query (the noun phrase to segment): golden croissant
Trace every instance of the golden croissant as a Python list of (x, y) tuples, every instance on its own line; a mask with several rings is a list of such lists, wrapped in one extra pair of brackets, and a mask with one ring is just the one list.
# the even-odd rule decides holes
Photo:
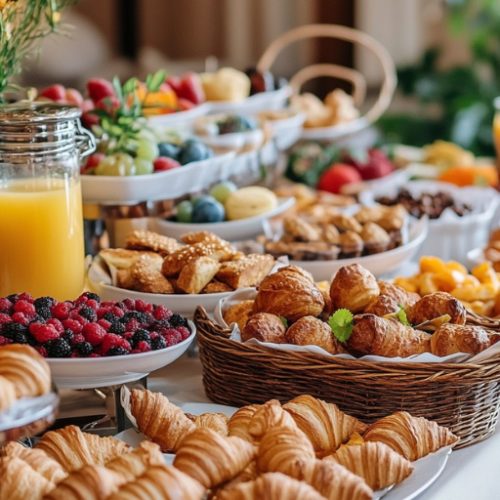
[(326, 453), (335, 451), (340, 445), (348, 441), (351, 435), (355, 432), (363, 433), (367, 426), (355, 418), (344, 413), (335, 404), (329, 404), (323, 401), (308, 395), (304, 395), (296, 398), (282, 406), (293, 418), (299, 428), (305, 433), (312, 443), (316, 452), (321, 455)]
[(278, 427), (284, 427), (296, 429), (297, 426), (291, 415), (284, 410), (279, 401), (275, 400), (270, 400), (258, 408), (254, 414), (248, 426), (248, 431), (254, 438), (259, 439), (270, 429)]
[(251, 421), (253, 417), (260, 405), (250, 405), (241, 408), (234, 413), (228, 422), (228, 428), (229, 436), (235, 436), (245, 440), (251, 443), (255, 443), (255, 440), (249, 432), (248, 428)]
[(232, 479), (246, 468), (255, 455), (254, 447), (246, 441), (235, 436), (225, 437), (207, 428), (202, 428), (194, 431), (183, 440), (176, 454), (173, 465), (199, 482), (206, 488), (211, 488)]
[(262, 475), (253, 481), (242, 483), (230, 488), (222, 490), (217, 496), (218, 500), (325, 500), (325, 498), (313, 488), (306, 483), (298, 481), (280, 473), (268, 473)]
[(121, 487), (118, 491), (107, 498), (106, 500), (202, 500), (205, 495), (205, 488), (193, 479), (182, 472), (172, 467), (163, 465), (152, 467), (136, 480)]
[(438, 356), (445, 356), (460, 352), (472, 354), (477, 354), (491, 346), (491, 337), (481, 326), (461, 325), (446, 323), (439, 327), (432, 336), (430, 341), (432, 353)]
[(17, 457), (4, 457), (0, 459), (0, 500), (40, 500), (44, 494), (48, 493), (55, 485), (37, 472), (29, 465), (21, 459)]
[(346, 446), (341, 448), (334, 454), (324, 459), (327, 461), (331, 459), (342, 465), (353, 473), (363, 478), (368, 485), (374, 490), (384, 489), (389, 486), (399, 483), (408, 477), (412, 472), (414, 468), (410, 462), (382, 443), (366, 442), (360, 445)]
[(400, 455), (413, 462), (446, 446), (454, 445), (458, 440), (456, 436), (446, 428), (424, 418), (411, 416), (408, 412), (397, 412), (392, 415), (382, 418), (370, 426), (363, 437), (368, 442), (380, 442), (385, 444), (391, 448)]
[(445, 292), (436, 292), (425, 296), (411, 306), (407, 308), (407, 317), (409, 322), (413, 325), (418, 325), (424, 322), (446, 315), (450, 316), (450, 323), (455, 324), (464, 325), (466, 322), (467, 313), (465, 308), (461, 302), (450, 294)]
[(191, 432), (195, 430), (195, 424), (183, 413), (181, 409), (169, 402), (167, 398), (160, 393), (156, 393), (146, 390), (132, 390), (130, 398), (131, 406), (131, 411), (137, 422), (138, 429), (151, 440), (160, 445), (163, 452), (176, 452), (183, 438)]
[(17, 398), (15, 384), (8, 379), (0, 375), (0, 411), (4, 410), (10, 407)]
[(24, 461), (33, 469), (47, 479), (47, 480), (56, 484), (66, 477), (67, 473), (60, 464), (51, 458), (41, 449), (34, 449), (28, 448), (15, 441), (11, 441), (0, 450), (0, 456), (11, 457), (16, 457)]
[(0, 375), (6, 378), (15, 385), (17, 398), (26, 397), (34, 397), (43, 395), (49, 392), (51, 387), (50, 369), (45, 359), (41, 356), (31, 347), (27, 345), (12, 344), (0, 347)]
[(229, 419), (225, 414), (219, 413), (206, 413), (195, 417), (194, 422), (196, 428), (201, 428), (205, 427), (210, 429), (224, 436), (228, 436), (228, 423)]

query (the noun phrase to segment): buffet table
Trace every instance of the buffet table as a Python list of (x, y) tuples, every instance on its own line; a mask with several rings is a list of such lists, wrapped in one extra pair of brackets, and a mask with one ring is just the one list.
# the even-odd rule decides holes
[[(497, 457), (500, 446), (500, 432), (496, 432), (493, 436), (486, 441), (452, 453), (444, 472), (428, 490), (418, 497), (418, 500), (494, 500), (500, 497), (500, 477), (498, 473)], [(153, 391), (160, 391), (175, 403), (192, 402), (202, 403), (209, 402), (204, 393), (201, 378), (201, 364), (195, 355), (185, 355), (175, 363), (150, 375), (148, 382), (148, 388)]]

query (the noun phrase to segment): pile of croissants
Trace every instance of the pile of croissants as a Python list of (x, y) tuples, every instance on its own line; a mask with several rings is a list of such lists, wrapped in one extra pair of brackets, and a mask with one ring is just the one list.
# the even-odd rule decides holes
[[(226, 324), (238, 323), (243, 342), (253, 339), (273, 344), (316, 345), (333, 354), (349, 353), (357, 357), (370, 354), (387, 357), (406, 357), (428, 352), (441, 357), (460, 352), (474, 355), (486, 349), (500, 340), (500, 333), (466, 324), (467, 313), (463, 305), (449, 293), (439, 292), (421, 297), (389, 282), (379, 281), (367, 270), (357, 263), (340, 269), (333, 280), (328, 291), (322, 291), (305, 271), (295, 266), (284, 267), (264, 279), (258, 289), (255, 300), (246, 300), (231, 306), (222, 313)], [(337, 335), (331, 321), (338, 310), (344, 310), (352, 316), (349, 327), (349, 334), (344, 337)]]

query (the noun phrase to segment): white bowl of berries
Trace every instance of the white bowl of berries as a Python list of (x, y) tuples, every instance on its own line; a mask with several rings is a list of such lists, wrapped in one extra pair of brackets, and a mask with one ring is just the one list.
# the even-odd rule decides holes
[(98, 295), (86, 292), (73, 302), (67, 301), (58, 303), (53, 299), (45, 297), (34, 300), (27, 294), (0, 299), (2, 318), (9, 316), (11, 320), (0, 324), (0, 341), (19, 343), (29, 343), (46, 358), (50, 366), (53, 380), (60, 389), (83, 389), (114, 386), (138, 380), (176, 360), (187, 350), (195, 338), (195, 327), (192, 322), (161, 305), (156, 306), (140, 300), (127, 299), (120, 302), (101, 302)]

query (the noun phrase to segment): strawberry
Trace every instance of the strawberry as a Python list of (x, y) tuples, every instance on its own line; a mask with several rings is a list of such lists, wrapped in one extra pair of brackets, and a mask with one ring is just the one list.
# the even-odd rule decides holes
[(180, 167), (181, 165), (179, 162), (171, 158), (165, 157), (160, 157), (155, 160), (153, 164), (155, 172), (171, 170), (172, 169)]
[(65, 98), (67, 102), (75, 105), (79, 107), (82, 107), (84, 101), (83, 98), (82, 94), (77, 90), (72, 88), (68, 88), (65, 92)]
[(83, 113), (86, 113), (95, 109), (95, 107), (94, 102), (90, 99), (85, 99), (82, 103), (81, 108)]
[(338, 163), (331, 166), (321, 175), (317, 187), (320, 190), (327, 191), (336, 194), (340, 194), (343, 186), (348, 184), (362, 181), (362, 177), (353, 166)]
[(87, 86), (87, 94), (95, 103), (106, 97), (116, 97), (115, 91), (113, 87), (112, 83), (104, 79), (98, 78), (93, 78), (88, 81)]
[(166, 77), (165, 83), (169, 85), (172, 89), (178, 96), (178, 91), (180, 87), (181, 82), (181, 78), (178, 76), (173, 75), (167, 78)]
[(199, 75), (193, 72), (187, 72), (183, 77), (176, 93), (179, 98), (185, 99), (197, 105), (203, 103), (205, 100), (205, 96)]
[(362, 157), (354, 152), (345, 158), (346, 163), (356, 168), (364, 180), (371, 180), (380, 178), (388, 175), (393, 172), (394, 168), (393, 164), (382, 150), (376, 148), (368, 150), (366, 156)]
[(56, 102), (61, 101), (66, 101), (66, 91), (65, 87), (59, 84), (54, 84), (49, 86), (42, 90), (40, 96), (51, 100)]
[(182, 98), (178, 98), (178, 108), (179, 106), (180, 110), (185, 111), (192, 109), (197, 106), (196, 105), (196, 104), (186, 99)]
[(114, 96), (109, 96), (103, 98), (96, 102), (95, 107), (96, 105), (96, 109), (100, 109), (106, 111), (111, 115), (120, 107), (120, 102), (118, 98)]
[(89, 112), (82, 114), (81, 121), (82, 125), (88, 130), (92, 130), (93, 125), (97, 125), (101, 122), (100, 121), (98, 116)]

